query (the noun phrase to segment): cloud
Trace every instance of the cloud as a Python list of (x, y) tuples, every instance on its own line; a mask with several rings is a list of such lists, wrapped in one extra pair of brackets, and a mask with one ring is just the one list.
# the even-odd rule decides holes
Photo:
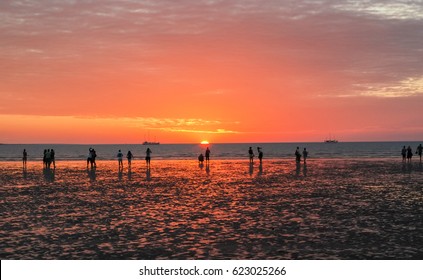
[(373, 86), (367, 85), (362, 85), (363, 89), (360, 90), (360, 94), (363, 96), (382, 97), (390, 98), (399, 97), (405, 97), (412, 96), (423, 95), (423, 76), (418, 78), (411, 77), (400, 81), (394, 84)]
[(333, 7), (344, 11), (350, 11), (350, 12), (366, 14), (370, 16), (377, 16), (381, 18), (391, 19), (406, 20), (410, 19), (413, 20), (423, 20), (423, 3), (419, 0), (415, 1), (403, 0), (394, 0), (396, 1), (388, 0), (379, 1), (359, 0), (349, 1), (338, 1), (339, 3), (333, 5)]

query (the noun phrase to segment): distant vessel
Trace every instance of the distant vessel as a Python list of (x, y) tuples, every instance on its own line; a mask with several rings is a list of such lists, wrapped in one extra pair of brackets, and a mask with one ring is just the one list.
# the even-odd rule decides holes
[(334, 138), (330, 135), (331, 136), (323, 141), (326, 143), (338, 143), (338, 140)]
[(160, 145), (160, 142), (152, 142), (146, 141), (141, 144), (143, 145)]
[(150, 141), (151, 138), (150, 137), (149, 133), (148, 133), (145, 138), (145, 141), (141, 144), (144, 145), (160, 145), (160, 142), (157, 141), (156, 137), (154, 137), (154, 141)]

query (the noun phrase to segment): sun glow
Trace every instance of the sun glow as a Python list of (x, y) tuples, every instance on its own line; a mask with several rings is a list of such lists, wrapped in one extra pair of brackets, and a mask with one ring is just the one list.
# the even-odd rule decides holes
[(202, 140), (200, 144), (204, 145), (208, 145), (210, 143), (206, 140), (203, 140), (203, 142)]

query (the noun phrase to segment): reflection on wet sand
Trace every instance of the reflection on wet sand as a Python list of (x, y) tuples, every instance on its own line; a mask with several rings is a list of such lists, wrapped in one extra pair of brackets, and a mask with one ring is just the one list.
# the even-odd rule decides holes
[(90, 169), (87, 168), (87, 173), (90, 180), (90, 181), (95, 182), (96, 180), (96, 168), (94, 167)]
[(5, 259), (255, 259), (420, 259), (423, 252), (421, 248), (423, 222), (421, 218), (423, 173), (418, 163), (412, 163), (409, 170), (403, 172), (401, 163), (388, 161), (328, 160), (311, 160), (297, 168), (296, 163), (288, 160), (265, 160), (265, 173), (259, 165), (257, 172), (247, 173), (245, 161), (213, 161), (213, 172), (207, 174), (198, 167), (197, 161), (157, 161), (154, 166), (154, 179), (141, 161), (132, 162), (131, 176), (122, 176), (121, 181), (116, 180), (116, 162), (101, 162), (101, 168), (85, 170), (85, 166), (77, 162), (61, 162), (52, 180), (38, 167), (29, 163), (26, 179), (22, 177), (21, 163), (5, 163), (0, 166), (1, 191), (3, 212), (0, 222), (0, 258)]
[(151, 171), (150, 167), (147, 167), (146, 172), (146, 179), (147, 181), (151, 181)]

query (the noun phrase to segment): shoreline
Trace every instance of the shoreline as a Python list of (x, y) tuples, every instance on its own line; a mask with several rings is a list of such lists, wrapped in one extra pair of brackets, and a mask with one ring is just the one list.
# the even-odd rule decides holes
[[(402, 158), (398, 156), (386, 157), (374, 157), (368, 156), (370, 157), (308, 157), (306, 162), (321, 161), (384, 161), (399, 162), (403, 163)], [(151, 158), (151, 162), (178, 161), (198, 161), (195, 157), (191, 158), (155, 158)], [(248, 162), (249, 160), (248, 156), (245, 156), (245, 158), (238, 157), (234, 158), (233, 157), (223, 158), (211, 158), (209, 162), (231, 161), (240, 162), (244, 161)], [(296, 162), (294, 157), (271, 157), (263, 159), (263, 163), (268, 162), (279, 161)], [(55, 162), (79, 162), (86, 163), (86, 159), (56, 159)], [(22, 163), (22, 159), (10, 160), (1, 160), (0, 158), (0, 163), (14, 163), (18, 162)], [(115, 159), (97, 159), (96, 162), (118, 162), (117, 158)], [(42, 165), (42, 158), (33, 160), (29, 159), (26, 161), (29, 163), (34, 163), (38, 162)], [(414, 156), (410, 163), (419, 163), (419, 156)], [(136, 158), (131, 160), (134, 162), (145, 162), (145, 158)], [(255, 157), (254, 164), (259, 163), (258, 157)], [(123, 160), (124, 165), (127, 164), (127, 160), (125, 157)], [(303, 160), (300, 161), (303, 163)], [(422, 161), (423, 164), (423, 158)]]

